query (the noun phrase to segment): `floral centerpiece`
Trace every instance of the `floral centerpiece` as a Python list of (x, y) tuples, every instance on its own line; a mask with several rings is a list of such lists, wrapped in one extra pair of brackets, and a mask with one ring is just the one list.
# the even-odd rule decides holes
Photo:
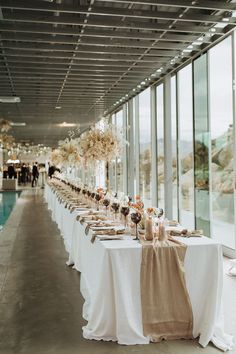
[(136, 201), (132, 202), (129, 203), (130, 207), (134, 209), (142, 214), (143, 214), (144, 210), (144, 204), (139, 195), (137, 195), (136, 197), (135, 195), (135, 200)]

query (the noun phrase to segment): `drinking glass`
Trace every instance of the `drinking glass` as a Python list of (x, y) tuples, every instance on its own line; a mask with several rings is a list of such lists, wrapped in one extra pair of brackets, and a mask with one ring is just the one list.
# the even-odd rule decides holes
[(111, 206), (115, 213), (115, 218), (116, 220), (116, 216), (120, 206), (121, 205), (117, 202), (113, 202)]
[(121, 213), (124, 217), (124, 226), (126, 229), (127, 223), (127, 216), (129, 215), (130, 209), (128, 206), (122, 206), (120, 210)]
[(106, 216), (108, 216), (108, 207), (110, 204), (110, 200), (106, 198), (103, 200), (103, 205), (105, 206), (106, 210)]
[(131, 218), (132, 222), (136, 225), (136, 236), (134, 240), (139, 240), (138, 233), (138, 224), (141, 220), (142, 216), (139, 212), (134, 212), (132, 213), (131, 214)]

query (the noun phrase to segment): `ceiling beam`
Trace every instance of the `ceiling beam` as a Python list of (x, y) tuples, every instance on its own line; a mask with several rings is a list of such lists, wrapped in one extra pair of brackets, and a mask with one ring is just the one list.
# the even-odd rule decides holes
[[(122, 29), (127, 31), (113, 31), (114, 26), (119, 29), (118, 22), (108, 22), (105, 18), (103, 22), (92, 19), (90, 19), (88, 24), (86, 24), (86, 31), (83, 33), (83, 37), (90, 37), (95, 38), (95, 37), (123, 38), (155, 40), (161, 36), (158, 32), (168, 31), (165, 36), (166, 39), (175, 40), (181, 40), (182, 36), (181, 33), (183, 32), (185, 36), (189, 36), (198, 35), (206, 31), (207, 28), (202, 26), (197, 26), (191, 27), (185, 24), (180, 25), (176, 24), (172, 27), (160, 24), (156, 25), (155, 23), (151, 24), (148, 22), (145, 28), (141, 22), (139, 29), (138, 24), (135, 28), (129, 27), (128, 23), (122, 24)], [(72, 27), (57, 27), (42, 23), (24, 24), (20, 22), (14, 22), (10, 23), (0, 20), (0, 31), (4, 32), (27, 33), (46, 34), (55, 35), (80, 36), (80, 28)], [(215, 33), (218, 35), (222, 35), (224, 31), (220, 28), (215, 28)], [(89, 28), (89, 26), (98, 27), (96, 30)], [(133, 22), (129, 26), (134, 26)], [(175, 32), (179, 32), (181, 34), (175, 34)], [(154, 32), (148, 32), (150, 31), (156, 31)]]
[[(29, 43), (23, 43), (2, 41), (2, 48), (7, 49), (22, 50), (26, 51), (41, 52), (65, 52), (74, 53), (80, 56), (89, 53), (103, 55), (103, 54), (116, 55), (127, 55), (132, 58), (135, 56), (139, 56), (144, 54), (144, 50), (135, 48), (130, 49), (126, 48), (113, 48), (101, 47), (87, 46), (79, 45), (78, 49), (74, 50), (75, 45), (61, 45), (55, 44), (33, 45)], [(182, 43), (175, 43), (172, 45), (170, 45), (168, 50), (159, 49), (153, 46), (152, 53), (146, 53), (145, 56), (165, 56), (172, 57), (176, 55), (177, 51), (183, 50), (187, 46)], [(168, 48), (168, 45), (162, 44), (158, 46), (161, 48)]]
[[(156, 32), (148, 32), (140, 30), (133, 31), (135, 30), (126, 29), (126, 31), (114, 31), (113, 28), (97, 29), (96, 30), (88, 28), (83, 33), (83, 38), (90, 39), (94, 42), (94, 38), (105, 38), (128, 39), (151, 40), (180, 41), (193, 41), (201, 32), (197, 32), (193, 34), (186, 33), (184, 32), (183, 34), (167, 33), (163, 36), (163, 33), (158, 33), (164, 31), (160, 24), (160, 28), (155, 29)], [(18, 35), (21, 33), (31, 34), (52, 35), (57, 35), (65, 37), (72, 36), (80, 36), (80, 30), (72, 27), (52, 27), (51, 25), (43, 24), (33, 24), (9, 23), (0, 21), (0, 31), (3, 33), (9, 32), (10, 37), (10, 33), (14, 33)], [(220, 28), (215, 28), (217, 35), (222, 35), (224, 31)]]
[[(109, 67), (116, 68), (120, 68), (122, 67), (127, 69), (129, 68), (129, 64), (120, 62), (109, 61), (109, 66), (107, 62), (100, 61), (98, 62), (91, 61), (91, 62), (82, 61), (76, 60), (78, 61), (73, 61), (71, 64), (72, 67), (79, 67), (83, 68), (84, 67), (89, 66), (89, 68), (97, 67), (104, 68)], [(24, 57), (14, 57), (16, 56), (11, 57), (8, 53), (8, 57), (7, 60), (9, 64), (13, 63), (18, 63), (25, 64), (23, 63), (34, 64), (39, 64), (39, 60), (37, 60), (33, 57), (28, 57), (30, 56)], [(67, 59), (56, 58), (52, 60), (48, 58), (41, 57), (40, 61), (40, 65), (47, 65), (49, 64), (54, 66), (54, 67), (58, 65), (65, 65), (67, 68), (70, 63), (71, 62)], [(146, 65), (141, 62), (140, 62), (135, 65), (136, 68), (147, 68), (147, 64)], [(165, 58), (159, 59), (161, 58), (157, 58), (156, 62), (159, 63), (163, 63), (165, 62)], [(4, 59), (3, 61), (0, 55), (0, 63), (4, 63)], [(156, 66), (154, 63), (153, 65), (154, 69)], [(148, 63), (148, 67), (151, 67), (150, 63), (149, 65)]]
[(131, 3), (137, 5), (161, 6), (176, 7), (182, 8), (187, 7), (193, 9), (213, 10), (226, 11), (235, 11), (236, 9), (236, 3), (231, 3), (224, 1), (212, 1), (214, 0), (208, 1), (207, 0), (201, 1), (195, 1), (197, 2), (182, 0), (175, 0), (173, 3), (173, 0), (160, 0), (162, 1), (156, 0), (108, 0), (110, 1), (104, 0), (100, 0), (100, 1), (111, 4), (112, 3), (129, 4)]
[[(44, 12), (75, 14), (105, 16), (124, 17), (128, 18), (168, 20), (180, 20), (178, 8), (177, 12), (171, 11), (167, 12), (161, 11), (157, 11), (141, 10), (143, 9), (136, 10), (124, 8), (110, 7), (105, 7), (94, 6), (89, 9), (88, 6), (74, 6), (62, 4), (52, 3), (48, 3), (36, 0), (32, 1), (22, 0), (11, 0), (9, 3), (9, 0), (0, 0), (0, 6), (4, 9), (29, 11)], [(216, 15), (205, 15), (201, 13), (197, 12), (195, 14), (191, 14), (187, 13), (181, 16), (181, 21), (193, 22), (197, 22), (201, 23), (205, 22), (212, 23), (217, 23), (222, 21), (222, 16)], [(235, 24), (234, 19), (229, 19), (229, 23)], [(187, 7), (185, 1), (185, 5), (182, 7)], [(172, 7), (174, 7), (174, 2)]]
[[(64, 72), (56, 70), (51, 70), (50, 73), (46, 72), (43, 70), (41, 71), (37, 69), (18, 68), (11, 68), (11, 73), (14, 79), (14, 76), (26, 74), (28, 76), (32, 75), (47, 76), (47, 77), (54, 76), (65, 76), (66, 72)], [(117, 73), (111, 72), (93, 72), (89, 71), (85, 72), (85, 71), (78, 72), (74, 71), (71, 71), (69, 75), (71, 76), (69, 77), (92, 77), (102, 77), (100, 78), (112, 77), (115, 79), (120, 77), (120, 73), (118, 71)], [(138, 77), (143, 76), (143, 74), (148, 74), (148, 72), (136, 72), (130, 71), (128, 75), (129, 77), (133, 77), (137, 78)], [(1, 75), (6, 72), (4, 72), (0, 67), (0, 75)]]
[[(190, 20), (191, 24), (187, 23), (183, 23), (182, 18), (177, 18), (182, 23), (174, 24), (173, 27), (168, 24), (164, 24), (155, 22), (145, 21), (135, 21), (133, 18), (131, 22), (126, 20), (122, 21), (114, 19), (104, 18), (102, 19), (89, 19), (86, 25), (86, 29), (88, 27), (114, 28), (143, 30), (148, 31), (148, 30), (155, 31), (171, 31), (175, 32), (196, 33), (205, 33), (207, 29), (212, 26), (206, 25), (208, 26), (192, 24), (193, 21)], [(3, 22), (6, 23), (7, 21), (24, 23), (43, 24), (55, 24), (59, 25), (80, 26), (84, 26), (84, 20), (79, 19), (74, 16), (70, 15), (52, 16), (42, 16), (23, 13), (25, 14), (21, 15), (13, 13), (8, 13), (4, 18)]]
[[(80, 46), (93, 46), (98, 47), (102, 46), (115, 47), (126, 47), (149, 48), (152, 44), (154, 48), (162, 48), (162, 42), (165, 42), (165, 47), (173, 45), (180, 42), (187, 43), (191, 43), (196, 40), (198, 36), (180, 34), (182, 35), (163, 36), (161, 33), (157, 38), (148, 40), (143, 39), (139, 40), (132, 38), (111, 38), (111, 36), (103, 37), (95, 37), (91, 38), (83, 37), (80, 40)], [(64, 36), (58, 35), (53, 37), (52, 35), (44, 34), (40, 36), (37, 34), (22, 34), (10, 32), (3, 32), (1, 35), (1, 41), (27, 42), (41, 43), (62, 44), (68, 44), (75, 46), (78, 42), (78, 38), (74, 36), (74, 39), (68, 38), (68, 36)]]
[[(41, 61), (45, 58), (57, 58), (66, 59), (70, 58), (74, 60), (86, 60), (87, 64), (91, 61), (103, 61), (110, 62), (110, 60), (114, 62), (128, 62), (133, 63), (136, 59), (138, 62), (139, 58), (129, 55), (125, 55), (127, 56), (115, 54), (112, 56), (111, 54), (107, 55), (103, 54), (91, 54), (89, 55), (84, 53), (80, 53), (78, 57), (73, 57), (71, 53), (66, 53), (61, 54), (57, 53), (53, 53), (46, 50), (41, 54), (39, 53), (33, 53), (33, 50), (28, 49), (29, 53), (27, 53), (27, 48), (24, 52), (21, 48), (14, 48), (10, 49), (5, 49), (5, 56), (10, 57), (10, 56), (19, 57), (30, 57), (39, 58)], [(148, 57), (146, 56), (139, 61), (145, 63), (158, 63), (157, 56)], [(166, 61), (166, 58), (160, 56), (159, 61)], [(185, 56), (190, 58), (190, 54)], [(0, 58), (2, 55), (0, 52)]]
[[(65, 65), (63, 66), (57, 66), (48, 64), (42, 65), (34, 65), (30, 65), (18, 63), (10, 63), (8, 62), (9, 69), (12, 70), (18, 70), (18, 71), (26, 69), (30, 72), (34, 71), (34, 70), (47, 72), (48, 71), (56, 73), (57, 72), (66, 72), (68, 68), (69, 67)], [(82, 68), (75, 67), (70, 70), (70, 74), (76, 73), (74, 74), (79, 74), (80, 72), (85, 73), (95, 72), (96, 73), (122, 73), (124, 72), (124, 68), (115, 67), (94, 67), (87, 66), (85, 67), (80, 67)], [(147, 68), (142, 68), (134, 66), (130, 72), (133, 73), (146, 73), (152, 71), (154, 70), (151, 68), (145, 67)], [(0, 65), (0, 70), (6, 69), (5, 68), (5, 67)], [(127, 69), (128, 71), (128, 66)]]
[[(55, 76), (51, 77), (39, 77), (24, 75), (20, 76), (15, 76), (14, 78), (14, 82), (25, 82), (29, 81), (41, 83), (46, 82), (50, 83), (61, 84), (61, 80), (60, 76), (59, 78)], [(99, 83), (114, 83), (114, 80), (110, 78), (93, 78), (93, 77), (89, 79), (83, 78), (74, 78), (70, 77), (67, 82), (71, 85), (73, 84), (77, 85), (80, 83), (94, 84), (98, 82)], [(120, 82), (124, 84), (133, 83), (134, 81), (138, 81), (138, 80), (125, 78)], [(1, 75), (1, 84), (5, 82), (9, 82), (9, 80), (7, 76)]]
[[(141, 48), (146, 49), (151, 47), (151, 46), (155, 49), (179, 49), (183, 48), (186, 43), (192, 43), (197, 37), (196, 35), (193, 40), (193, 36), (187, 36), (184, 41), (184, 35), (181, 41), (166, 41), (165, 38), (157, 39), (155, 41), (145, 40), (122, 39), (122, 40), (115, 39), (111, 40), (110, 38), (106, 39), (107, 38), (98, 39), (96, 38), (92, 40), (90, 38), (89, 40), (85, 38), (80, 40), (79, 48), (82, 51), (90, 48), (90, 50), (96, 48), (96, 51), (103, 47), (132, 48)], [(66, 38), (60, 38), (56, 37), (48, 36), (41, 37), (33, 35), (28, 36), (26, 35), (3, 33), (1, 36), (1, 41), (7, 43), (18, 42), (57, 45), (63, 45), (66, 50), (66, 45), (74, 47), (78, 44), (78, 40)]]

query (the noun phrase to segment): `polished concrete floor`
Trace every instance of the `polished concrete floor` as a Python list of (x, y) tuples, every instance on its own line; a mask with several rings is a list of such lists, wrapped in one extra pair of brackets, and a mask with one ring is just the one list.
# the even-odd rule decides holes
[[(33, 189), (28, 191), (24, 191), (18, 201), (3, 231), (0, 235), (0, 354), (93, 354), (123, 354), (127, 353), (136, 354), (193, 354), (197, 353), (212, 354), (221, 353), (210, 344), (207, 348), (203, 349), (198, 345), (197, 341), (186, 341), (182, 340), (165, 342), (143, 346), (123, 346), (110, 342), (100, 342), (84, 340), (81, 328), (85, 323), (81, 316), (83, 301), (79, 289), (80, 278), (79, 273), (65, 265), (67, 257), (59, 231), (55, 223), (51, 221), (51, 217), (42, 196), (42, 189)], [(226, 310), (228, 321), (226, 325), (228, 332), (236, 334), (236, 295), (236, 278), (228, 279), (226, 296), (231, 297), (232, 301)], [(229, 296), (229, 291), (234, 293)]]

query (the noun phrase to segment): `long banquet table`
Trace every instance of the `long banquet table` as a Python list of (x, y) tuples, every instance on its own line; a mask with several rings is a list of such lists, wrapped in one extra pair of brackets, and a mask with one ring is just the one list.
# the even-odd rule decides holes
[[(83, 316), (87, 321), (87, 325), (83, 327), (83, 336), (88, 339), (116, 341), (120, 344), (130, 345), (135, 344), (148, 344), (151, 340), (143, 335), (140, 287), (140, 275), (142, 251), (142, 246), (136, 241), (128, 239), (124, 240), (101, 241), (97, 239), (92, 245), (91, 241), (92, 233), (85, 234), (85, 227), (75, 219), (79, 213), (76, 209), (72, 212), (59, 203), (55, 194), (47, 184), (45, 190), (45, 198), (52, 213), (53, 220), (57, 223), (63, 237), (66, 250), (69, 254), (68, 265), (73, 265), (75, 269), (81, 273), (81, 292), (85, 300), (83, 308)], [(224, 333), (221, 301), (223, 284), (222, 255), (221, 245), (206, 237), (193, 238), (177, 238), (188, 246), (184, 264), (187, 288), (189, 293), (193, 312), (193, 337), (198, 339), (199, 343), (204, 347), (211, 341), (219, 348), (225, 351), (233, 348), (233, 341), (231, 336)]]

